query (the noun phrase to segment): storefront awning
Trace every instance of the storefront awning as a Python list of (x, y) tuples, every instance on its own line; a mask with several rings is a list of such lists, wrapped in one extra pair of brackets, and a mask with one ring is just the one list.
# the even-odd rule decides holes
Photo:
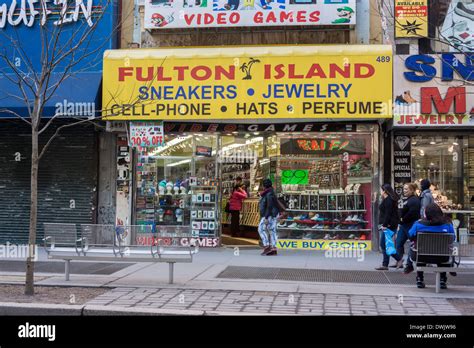
[[(42, 117), (45, 118), (50, 118), (59, 113), (64, 115), (60, 117), (94, 117), (99, 107), (99, 94), (102, 76), (101, 72), (83, 72), (75, 74), (64, 80), (54, 93), (50, 100), (46, 102)], [(15, 82), (16, 77), (11, 75), (0, 77), (0, 118), (15, 118), (11, 111), (23, 117), (29, 117), (28, 105), (32, 109), (34, 101), (32, 92), (25, 87), (24, 89), (28, 96), (27, 102)], [(54, 74), (49, 86), (54, 87), (56, 82), (62, 77), (62, 74)]]

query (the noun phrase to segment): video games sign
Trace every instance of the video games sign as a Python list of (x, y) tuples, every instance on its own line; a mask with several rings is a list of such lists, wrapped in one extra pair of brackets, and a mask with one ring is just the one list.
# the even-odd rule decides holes
[(356, 25), (356, 0), (230, 0), (145, 0), (145, 29), (154, 29), (212, 27), (274, 26), (307, 25)]

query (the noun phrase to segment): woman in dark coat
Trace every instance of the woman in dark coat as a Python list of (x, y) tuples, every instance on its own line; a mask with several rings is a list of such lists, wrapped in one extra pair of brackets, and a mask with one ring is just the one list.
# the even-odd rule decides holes
[[(381, 194), (383, 199), (379, 209), (379, 219), (381, 226), (380, 246), (383, 252), (383, 259), (382, 266), (376, 268), (376, 270), (388, 270), (390, 256), (387, 254), (386, 249), (385, 230), (389, 229), (396, 233), (399, 224), (398, 203), (398, 197), (391, 186), (388, 184), (384, 184), (381, 189)], [(401, 268), (403, 264), (403, 259), (397, 254), (390, 255), (397, 261), (396, 266), (397, 268)]]

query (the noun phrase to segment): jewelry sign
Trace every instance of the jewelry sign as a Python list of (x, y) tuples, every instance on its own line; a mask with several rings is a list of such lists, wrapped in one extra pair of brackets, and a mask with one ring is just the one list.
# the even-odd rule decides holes
[(157, 147), (164, 146), (164, 138), (163, 127), (162, 123), (150, 122), (131, 122), (130, 125), (130, 139), (129, 137), (130, 146), (137, 147)]
[(145, 29), (154, 29), (212, 27), (267, 26), (276, 25), (280, 26), (297, 25), (356, 25), (356, 0), (327, 0), (323, 1), (309, 0), (146, 0), (145, 5)]

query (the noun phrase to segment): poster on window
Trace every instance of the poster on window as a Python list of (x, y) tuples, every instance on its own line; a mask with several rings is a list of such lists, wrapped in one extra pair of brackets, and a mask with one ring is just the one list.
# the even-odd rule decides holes
[(424, 37), (428, 37), (428, 0), (415, 0), (410, 1), (402, 0), (395, 0), (395, 33), (397, 38)]
[(429, 1), (429, 33), (430, 37), (436, 39), (429, 41), (430, 48), (435, 52), (474, 52), (474, 2), (471, 0), (437, 0), (435, 1)]
[(280, 26), (297, 25), (356, 25), (356, 0), (145, 0), (145, 29), (154, 29), (212, 27), (266, 26), (276, 25)]
[(164, 141), (163, 124), (154, 122), (130, 122), (130, 136), (129, 140), (132, 147), (155, 147), (164, 146)]

